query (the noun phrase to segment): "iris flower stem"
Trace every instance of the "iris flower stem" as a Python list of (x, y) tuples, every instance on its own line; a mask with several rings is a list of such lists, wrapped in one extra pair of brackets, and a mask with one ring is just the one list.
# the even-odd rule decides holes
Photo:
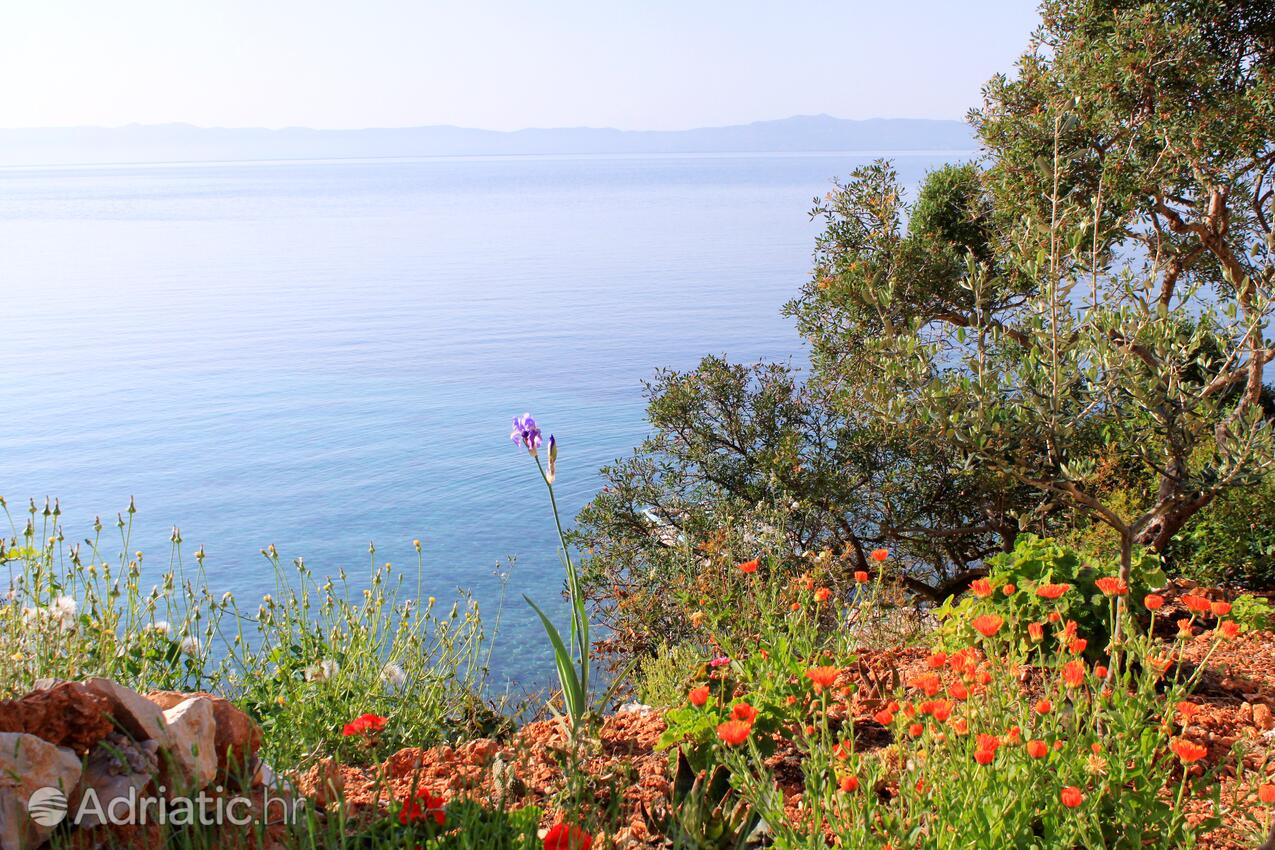
[(562, 525), (553, 485), (549, 480), (538, 454), (533, 454), (538, 470), (547, 489), (563, 559), (567, 569), (568, 593), (571, 603), (571, 642), (573, 649), (579, 653), (581, 689), (588, 694), (589, 650), (589, 629), (587, 617), (583, 616), (583, 601), (580, 594), (577, 570), (571, 558)]

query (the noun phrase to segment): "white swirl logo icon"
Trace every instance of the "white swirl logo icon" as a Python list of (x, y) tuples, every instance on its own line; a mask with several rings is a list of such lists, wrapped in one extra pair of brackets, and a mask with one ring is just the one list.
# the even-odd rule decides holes
[(44, 827), (55, 827), (65, 818), (68, 810), (68, 801), (66, 796), (61, 790), (51, 787), (43, 787), (36, 790), (28, 800), (27, 809), (30, 818), (38, 825)]

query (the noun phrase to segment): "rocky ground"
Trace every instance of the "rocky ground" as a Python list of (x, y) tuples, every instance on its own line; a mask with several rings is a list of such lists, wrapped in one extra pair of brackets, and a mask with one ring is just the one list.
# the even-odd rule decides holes
[[(54, 832), (27, 818), (25, 807), (32, 790), (45, 786), (63, 787), (72, 806), (91, 788), (106, 801), (134, 789), (205, 789), (214, 794), (245, 793), (259, 807), (264, 793), (284, 788), (256, 758), (261, 735), (249, 718), (227, 701), (208, 694), (136, 693), (101, 678), (72, 683), (42, 682), (30, 695), (0, 705), (0, 850), (36, 847)], [(472, 740), (457, 746), (402, 749), (374, 767), (352, 767), (321, 759), (287, 780), (287, 794), (294, 790), (320, 811), (342, 804), (363, 818), (381, 817), (390, 803), (423, 788), (448, 800), (467, 796), (495, 806), (537, 805), (546, 809), (546, 825), (556, 817), (551, 807), (565, 787), (568, 738), (561, 720), (528, 723), (508, 741)], [(1256, 631), (1220, 643), (1202, 634), (1187, 647), (1180, 665), (1187, 672), (1209, 657), (1195, 700), (1200, 709), (1180, 734), (1210, 747), (1207, 759), (1193, 770), (1217, 767), (1224, 825), (1207, 833), (1200, 846), (1212, 850), (1253, 848), (1253, 826), (1245, 819), (1261, 807), (1253, 793), (1257, 777), (1275, 778), (1275, 633)], [(634, 706), (606, 718), (596, 739), (580, 746), (589, 798), (619, 813), (622, 826), (614, 837), (622, 847), (659, 847), (650, 827), (667, 808), (671, 784), (668, 753), (655, 748), (665, 725), (659, 711)], [(878, 682), (907, 681), (926, 670), (924, 649), (863, 652), (856, 664), (841, 675), (859, 686), (851, 708), (865, 733), (860, 748), (869, 751), (889, 744), (889, 732), (868, 720), (880, 704)], [(131, 830), (90, 824), (74, 831), (59, 828), (74, 848), (162, 846), (163, 835), (154, 827)], [(794, 754), (781, 752), (774, 759), (775, 772), (792, 807), (801, 803), (800, 769)], [(1210, 809), (1207, 800), (1190, 801), (1189, 816), (1202, 819)], [(226, 835), (225, 848), (255, 845), (242, 835)], [(282, 839), (282, 830), (266, 834)]]

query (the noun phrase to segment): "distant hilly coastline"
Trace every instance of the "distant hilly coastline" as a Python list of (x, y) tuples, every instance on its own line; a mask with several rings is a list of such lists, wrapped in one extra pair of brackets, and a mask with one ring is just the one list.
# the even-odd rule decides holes
[(948, 150), (973, 150), (977, 145), (967, 125), (956, 120), (888, 119), (848, 120), (819, 114), (740, 125), (673, 131), (630, 131), (590, 128), (529, 129), (507, 132), (443, 126), (346, 130), (227, 128), (203, 128), (185, 124), (68, 128), (0, 129), (0, 166), (167, 162), (493, 155), (726, 153)]

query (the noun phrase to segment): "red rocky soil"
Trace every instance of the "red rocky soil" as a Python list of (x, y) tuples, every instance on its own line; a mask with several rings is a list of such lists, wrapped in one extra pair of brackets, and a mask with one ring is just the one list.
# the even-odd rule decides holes
[[(422, 788), (450, 800), (458, 795), (505, 806), (548, 805), (563, 785), (562, 761), (568, 738), (559, 720), (527, 724), (509, 744), (477, 739), (456, 747), (400, 750), (377, 768), (354, 768), (323, 762), (296, 779), (299, 791), (321, 805), (334, 803), (339, 793), (348, 805), (369, 814)], [(1246, 817), (1265, 808), (1256, 799), (1256, 785), (1275, 780), (1275, 633), (1262, 631), (1219, 643), (1209, 658), (1201, 686), (1191, 700), (1201, 707), (1187, 727), (1174, 733), (1209, 745), (1209, 757), (1195, 771), (1220, 764), (1224, 826), (1205, 835), (1198, 846), (1207, 850), (1251, 850), (1255, 845)], [(667, 807), (670, 781), (668, 754), (654, 748), (666, 725), (657, 711), (631, 711), (606, 718), (598, 741), (586, 750), (584, 758), (591, 789), (600, 801), (617, 799), (627, 825), (615, 836), (620, 847), (658, 847), (642, 813)], [(858, 689), (850, 703), (860, 735), (859, 750), (868, 753), (889, 743), (889, 733), (871, 719), (895, 676), (904, 683), (927, 671), (925, 649), (861, 652), (858, 663), (844, 671), (837, 685), (856, 684)], [(801, 802), (800, 766), (794, 754), (779, 752), (771, 762), (793, 814)], [(1217, 643), (1211, 634), (1200, 636), (1188, 646), (1181, 663), (1188, 671)], [(1207, 800), (1191, 801), (1188, 815), (1197, 821), (1210, 810)], [(1024, 675), (1024, 689), (1032, 690), (1031, 675)], [(1244, 751), (1242, 771), (1235, 753)], [(549, 811), (545, 826), (556, 818)]]

